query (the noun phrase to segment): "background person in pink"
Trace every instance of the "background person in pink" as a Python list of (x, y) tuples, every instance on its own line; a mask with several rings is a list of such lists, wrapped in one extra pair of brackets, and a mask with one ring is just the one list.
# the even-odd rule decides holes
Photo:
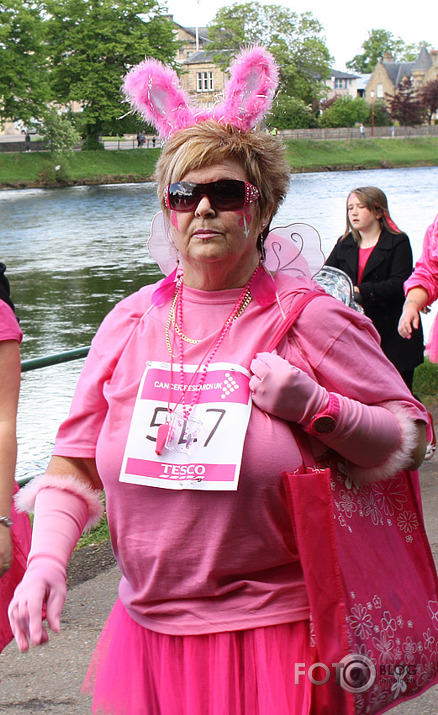
[(13, 637), (7, 614), (7, 609), (15, 588), (23, 575), (30, 543), (30, 523), (26, 514), (17, 515), (12, 502), (12, 496), (18, 489), (15, 479), (15, 472), (17, 451), (16, 420), (19, 395), (21, 371), (19, 346), (22, 339), (22, 333), (15, 315), (9, 289), (9, 283), (5, 275), (6, 266), (0, 262), (0, 651)]
[[(400, 318), (398, 328), (400, 335), (410, 341), (420, 323), (420, 314), (429, 312), (428, 308), (438, 297), (438, 213), (433, 223), (427, 228), (424, 239), (422, 253), (416, 264), (413, 272), (404, 284), (406, 298)], [(432, 362), (438, 363), (438, 323), (435, 319), (426, 348), (428, 356)]]
[[(264, 246), (269, 225), (288, 189), (290, 177), (283, 144), (277, 138), (253, 129), (273, 94), (275, 73), (270, 56), (260, 49), (245, 52), (232, 71), (230, 101), (213, 116), (192, 116), (176, 92), (176, 76), (166, 85), (166, 71), (152, 61), (133, 70), (128, 84), (138, 106), (154, 104), (151, 114), (161, 132), (172, 121), (155, 173), (163, 215), (154, 222), (152, 244), (168, 276), (121, 301), (99, 327), (83, 369), (67, 420), (61, 425), (48, 471), (23, 491), (22, 502), (35, 509), (34, 531), (28, 569), (9, 610), (17, 645), (22, 651), (49, 638), (41, 619), (44, 604), (50, 628), (58, 632), (66, 591), (66, 563), (84, 527), (100, 518), (99, 495), (104, 488), (113, 549), (121, 572), (119, 596), (100, 637), (83, 688), (93, 695), (92, 712), (139, 715), (307, 715), (312, 709), (312, 683), (306, 678), (295, 684), (292, 664), (303, 663), (307, 671), (316, 656), (311, 644), (309, 601), (284, 489), (282, 473), (302, 466), (302, 456), (292, 428), (307, 431), (317, 455), (332, 447), (349, 460), (357, 480), (383, 479), (422, 462), (426, 414), (380, 349), (372, 323), (322, 292), (307, 306), (275, 352), (265, 352), (274, 334), (283, 327), (299, 296), (319, 288), (304, 270), (266, 270)], [(356, 368), (365, 362), (375, 378), (371, 381)], [(154, 82), (159, 86), (157, 106), (153, 103)]]

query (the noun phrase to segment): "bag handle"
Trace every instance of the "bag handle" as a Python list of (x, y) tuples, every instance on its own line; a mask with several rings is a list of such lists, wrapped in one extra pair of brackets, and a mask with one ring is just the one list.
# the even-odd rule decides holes
[[(332, 298), (332, 296), (324, 291), (318, 290), (309, 290), (299, 296), (294, 302), (291, 311), (273, 336), (268, 346), (267, 351), (272, 352), (290, 329), (298, 318), (305, 307), (315, 298), (325, 296)], [(308, 439), (299, 426), (290, 424), (291, 428), (303, 460), (304, 468), (309, 467), (313, 465), (315, 461), (309, 443)]]
[(300, 315), (302, 311), (314, 298), (326, 296), (332, 298), (332, 296), (324, 291), (318, 290), (311, 290), (301, 295), (295, 300), (290, 312), (287, 316), (285, 320), (280, 326), (274, 334), (267, 348), (267, 352), (272, 352), (278, 345), (282, 339), (287, 333)]

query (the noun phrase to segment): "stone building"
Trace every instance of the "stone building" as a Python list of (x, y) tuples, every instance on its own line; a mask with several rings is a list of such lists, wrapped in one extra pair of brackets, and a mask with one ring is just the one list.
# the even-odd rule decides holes
[(201, 109), (209, 108), (215, 104), (223, 91), (226, 75), (219, 66), (213, 63), (212, 54), (208, 49), (208, 28), (201, 28), (183, 27), (175, 22), (175, 37), (180, 46), (177, 53), (177, 60), (183, 69), (180, 78), (181, 85)]
[(398, 85), (406, 78), (411, 79), (415, 88), (418, 89), (429, 82), (438, 78), (438, 51), (434, 50), (429, 50), (423, 45), (416, 61), (410, 62), (396, 62), (390, 53), (386, 53), (383, 58), (377, 64), (368, 81), (366, 89), (366, 98), (369, 102), (379, 99), (385, 99), (387, 94), (393, 96)]
[(331, 99), (333, 97), (344, 96), (348, 96), (355, 98), (358, 94), (357, 80), (361, 77), (358, 75), (331, 69), (330, 72), (330, 77), (323, 82), (329, 89), (327, 95), (327, 99)]

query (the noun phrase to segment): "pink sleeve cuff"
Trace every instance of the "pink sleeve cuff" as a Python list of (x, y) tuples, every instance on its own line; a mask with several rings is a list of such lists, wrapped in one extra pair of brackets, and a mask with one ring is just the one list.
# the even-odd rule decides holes
[(396, 402), (389, 401), (378, 405), (390, 411), (397, 419), (400, 431), (400, 443), (399, 448), (395, 451), (382, 463), (375, 467), (365, 468), (352, 464), (351, 469), (353, 478), (357, 477), (364, 482), (369, 482), (393, 478), (401, 471), (406, 469), (411, 460), (412, 454), (417, 445), (418, 437), (417, 427), (414, 420), (407, 409)]
[(60, 476), (44, 474), (33, 479), (24, 487), (19, 491), (15, 497), (16, 508), (18, 512), (33, 512), (35, 504), (36, 497), (39, 491), (46, 488), (53, 488), (68, 491), (83, 499), (88, 508), (89, 515), (87, 523), (85, 524), (84, 531), (88, 531), (98, 524), (103, 514), (103, 505), (101, 499), (102, 492), (88, 485), (84, 482), (73, 475)]

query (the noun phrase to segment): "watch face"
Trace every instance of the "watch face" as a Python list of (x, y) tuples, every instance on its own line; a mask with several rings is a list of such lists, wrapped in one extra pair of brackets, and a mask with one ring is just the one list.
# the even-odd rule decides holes
[(325, 416), (317, 417), (313, 422), (312, 426), (315, 432), (322, 434), (327, 434), (333, 432), (336, 426), (336, 420), (331, 416), (327, 415)]

